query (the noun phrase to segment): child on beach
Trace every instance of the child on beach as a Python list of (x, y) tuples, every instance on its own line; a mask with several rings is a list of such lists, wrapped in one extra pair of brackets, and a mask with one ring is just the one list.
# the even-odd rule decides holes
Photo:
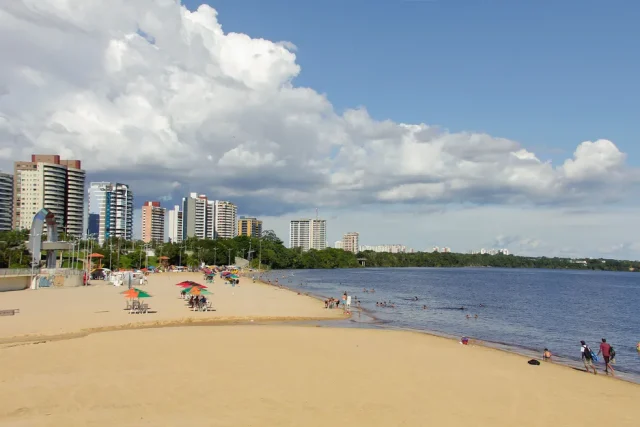
[(549, 348), (545, 348), (543, 354), (543, 360), (546, 361), (550, 361), (552, 357), (552, 353), (547, 349)]

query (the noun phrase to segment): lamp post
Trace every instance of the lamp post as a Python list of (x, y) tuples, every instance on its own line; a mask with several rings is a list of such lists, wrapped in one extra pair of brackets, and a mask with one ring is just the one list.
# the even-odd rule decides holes
[(228, 251), (228, 265), (231, 265), (231, 257), (230, 257), (232, 249), (229, 248)]
[(261, 278), (261, 245), (262, 241), (260, 238), (259, 245), (259, 275)]

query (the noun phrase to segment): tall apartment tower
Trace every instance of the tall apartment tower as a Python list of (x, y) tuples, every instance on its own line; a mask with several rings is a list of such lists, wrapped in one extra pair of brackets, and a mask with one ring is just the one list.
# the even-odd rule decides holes
[(318, 219), (300, 219), (290, 221), (290, 247), (293, 248), (300, 247), (303, 251), (307, 251), (310, 249), (321, 250), (326, 249), (327, 245), (326, 238), (326, 220)]
[(54, 213), (59, 230), (74, 236), (81, 237), (83, 233), (85, 172), (81, 167), (81, 160), (62, 160), (59, 155), (31, 155), (31, 162), (14, 162), (14, 184), (13, 227), (17, 229), (30, 229), (34, 215), (44, 208)]
[(95, 227), (95, 222), (97, 222), (97, 235), (98, 241), (101, 245), (110, 238), (120, 238), (131, 241), (133, 232), (133, 193), (128, 184), (107, 182), (91, 182), (88, 189), (89, 201), (88, 205), (89, 213), (89, 229)]
[(237, 210), (237, 206), (229, 201), (221, 201), (217, 200), (212, 203), (213, 207), (213, 210), (210, 223), (211, 237), (215, 239), (221, 238), (226, 239), (230, 239), (235, 237), (238, 235)]
[(359, 251), (359, 232), (348, 232), (343, 235), (342, 248), (344, 251), (356, 253)]
[(142, 211), (142, 239), (146, 244), (152, 241), (159, 242), (164, 242), (165, 221), (166, 209), (161, 207), (160, 202), (156, 201), (148, 201), (143, 204)]
[(262, 221), (255, 218), (251, 218), (242, 216), (238, 221), (237, 231), (237, 235), (240, 236), (261, 237), (263, 228), (262, 225)]
[(182, 205), (182, 220), (183, 224), (182, 231), (182, 240), (185, 240), (189, 237), (195, 237), (203, 239), (207, 237), (207, 214), (210, 209), (208, 206), (209, 204), (206, 195), (199, 195), (196, 193), (190, 193), (189, 197), (183, 198)]
[(182, 242), (183, 238), (183, 213), (180, 209), (180, 205), (175, 205), (173, 209), (168, 212), (168, 235), (169, 241), (174, 243), (178, 243)]
[(0, 231), (8, 231), (12, 229), (13, 215), (13, 194), (14, 190), (13, 175), (4, 173), (0, 173)]

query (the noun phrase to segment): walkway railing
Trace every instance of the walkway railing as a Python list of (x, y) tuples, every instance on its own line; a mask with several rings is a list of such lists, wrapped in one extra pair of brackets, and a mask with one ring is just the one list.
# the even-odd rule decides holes
[(6, 268), (4, 269), (0, 269), (0, 276), (6, 276), (25, 275), (30, 275), (31, 273), (31, 269), (14, 269)]
[(30, 269), (23, 269), (0, 269), (0, 277), (5, 276), (16, 276), (31, 275), (32, 273), (37, 275), (41, 274), (56, 275), (63, 275), (67, 276), (76, 275), (83, 275), (85, 270), (69, 269), (65, 268), (47, 269), (34, 268), (33, 271)]

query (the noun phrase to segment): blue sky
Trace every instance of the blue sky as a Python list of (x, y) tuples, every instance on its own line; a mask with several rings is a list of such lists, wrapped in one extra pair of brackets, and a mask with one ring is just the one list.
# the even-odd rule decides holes
[[(544, 159), (559, 161), (568, 158), (580, 141), (607, 138), (628, 154), (630, 165), (639, 165), (636, 123), (640, 113), (640, 79), (640, 60), (637, 54), (637, 42), (640, 38), (640, 3), (628, 1), (607, 2), (590, 0), (534, 1), (470, 1), (330, 0), (321, 2), (278, 0), (221, 0), (207, 2), (217, 10), (224, 30), (272, 40), (291, 40), (298, 48), (297, 59), (303, 70), (295, 83), (325, 93), (338, 110), (364, 104), (374, 118), (405, 122), (436, 124), (454, 131), (481, 131), (519, 141)], [(192, 10), (203, 2), (188, 0), (183, 3)]]

